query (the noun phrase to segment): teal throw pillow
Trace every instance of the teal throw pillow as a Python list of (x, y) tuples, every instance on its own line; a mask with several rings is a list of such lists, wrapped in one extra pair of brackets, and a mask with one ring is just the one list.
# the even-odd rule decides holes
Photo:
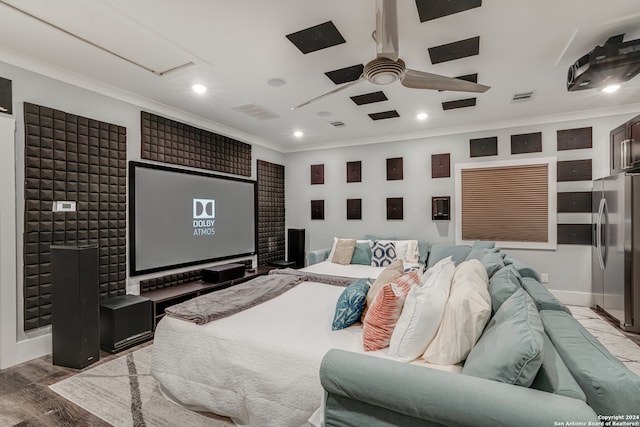
[(455, 245), (437, 244), (433, 244), (430, 250), (427, 264), (427, 268), (431, 267), (441, 260), (450, 256), (452, 257), (452, 260), (456, 266), (460, 263), (466, 260), (467, 257), (471, 250), (471, 247), (466, 245)]
[(480, 258), (480, 261), (485, 268), (487, 272), (488, 278), (491, 279), (494, 274), (505, 266), (501, 253), (497, 252), (488, 252)]
[(343, 329), (353, 324), (360, 319), (366, 303), (366, 296), (370, 286), (369, 279), (363, 278), (355, 281), (346, 287), (338, 299), (332, 325), (332, 330), (338, 330)]
[(351, 264), (367, 265), (371, 265), (371, 249), (369, 241), (359, 242), (357, 241), (351, 261)]
[(544, 329), (537, 309), (532, 299), (521, 287), (506, 300), (487, 325), (483, 334), (471, 351), (465, 362), (462, 372), (464, 374), (496, 381), (528, 387), (532, 384), (542, 364), (544, 345)]

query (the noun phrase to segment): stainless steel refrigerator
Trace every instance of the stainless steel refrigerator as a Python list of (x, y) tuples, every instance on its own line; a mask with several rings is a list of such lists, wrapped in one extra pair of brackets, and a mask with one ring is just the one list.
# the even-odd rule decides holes
[(621, 173), (594, 181), (592, 198), (593, 210), (592, 287), (596, 306), (604, 311), (619, 322), (621, 328), (627, 331), (640, 333), (640, 174), (629, 174)]

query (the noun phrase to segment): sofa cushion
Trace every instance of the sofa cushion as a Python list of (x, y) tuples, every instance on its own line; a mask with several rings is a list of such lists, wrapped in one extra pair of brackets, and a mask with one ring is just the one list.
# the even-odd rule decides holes
[(544, 341), (543, 337), (544, 331), (539, 314), (531, 298), (521, 287), (505, 301), (489, 322), (483, 334), (469, 354), (463, 368), (463, 374), (529, 387), (533, 381), (542, 363)]
[(530, 295), (533, 299), (539, 311), (542, 310), (559, 310), (564, 311), (570, 314), (570, 310), (563, 304), (536, 279), (529, 277), (522, 277), (522, 286)]
[(626, 415), (639, 413), (640, 377), (631, 372), (622, 362), (615, 357), (592, 335), (570, 315), (563, 311), (555, 310), (544, 310), (540, 313), (546, 332), (569, 370), (586, 395), (587, 402), (598, 415)]
[(471, 250), (471, 246), (461, 245), (433, 244), (430, 250), (427, 265), (428, 269), (444, 258), (451, 256), (453, 261), (456, 265), (464, 261)]
[(338, 299), (332, 325), (332, 330), (339, 330), (347, 327), (360, 320), (366, 301), (366, 296), (370, 286), (369, 279), (363, 278), (355, 281), (345, 288)]
[(401, 361), (412, 361), (421, 355), (438, 330), (449, 294), (452, 279), (455, 269), (453, 262), (449, 261), (443, 265), (423, 283), (418, 286), (413, 286), (408, 293), (400, 316), (391, 337), (389, 347), (390, 356)]
[(468, 255), (467, 256), (466, 260), (477, 259), (477, 260), (481, 260), (486, 254), (491, 253), (499, 253), (501, 249), (497, 248), (472, 248)]
[(569, 371), (547, 334), (545, 332), (544, 337), (544, 347), (542, 364), (530, 388), (532, 388), (581, 400), (586, 402), (586, 397), (584, 393)]
[(511, 266), (506, 266), (501, 269), (492, 276), (489, 282), (489, 292), (491, 297), (492, 307), (492, 312), (495, 313), (506, 300), (515, 292), (522, 287), (521, 284), (519, 275), (515, 269)]
[(491, 315), (491, 300), (488, 290), (488, 280), (486, 271), (478, 260), (469, 260), (460, 264), (456, 269), (452, 280), (449, 298), (446, 303), (441, 323), (436, 335), (423, 354), (423, 359), (430, 363), (444, 365), (453, 365), (464, 361), (472, 348), (480, 337)]
[(523, 278), (528, 277), (533, 278), (540, 281), (540, 277), (536, 270), (521, 262), (520, 260), (512, 258), (508, 256), (504, 256), (504, 261), (505, 265), (513, 264), (518, 272)]
[(487, 272), (489, 279), (498, 271), (505, 266), (501, 252), (487, 252), (480, 260)]
[(350, 262), (352, 264), (367, 265), (371, 265), (371, 249), (369, 241), (357, 241), (354, 250), (353, 255)]

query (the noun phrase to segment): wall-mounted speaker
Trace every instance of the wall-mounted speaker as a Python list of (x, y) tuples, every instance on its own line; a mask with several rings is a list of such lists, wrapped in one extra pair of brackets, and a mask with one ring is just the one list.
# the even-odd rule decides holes
[(439, 197), (432, 197), (432, 220), (450, 220), (450, 196), (441, 196)]

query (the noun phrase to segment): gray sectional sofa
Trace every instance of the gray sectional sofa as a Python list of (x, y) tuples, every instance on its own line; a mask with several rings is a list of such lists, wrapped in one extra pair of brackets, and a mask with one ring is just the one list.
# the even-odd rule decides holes
[[(325, 426), (503, 426), (640, 425), (640, 378), (606, 350), (570, 313), (569, 309), (552, 295), (540, 282), (536, 272), (519, 261), (510, 258), (489, 243), (472, 246), (434, 245), (430, 251), (427, 268), (448, 255), (458, 264), (471, 257), (481, 260), (490, 277), (489, 290), (492, 301), (492, 316), (477, 344), (469, 355), (461, 375), (395, 361), (334, 349), (326, 354), (320, 367), (320, 380), (326, 392)], [(511, 377), (501, 378), (504, 372), (492, 373), (491, 361), (500, 362), (522, 342), (529, 340), (521, 334), (523, 324), (530, 329), (538, 328), (541, 363), (529, 374), (533, 380), (530, 384), (520, 385)], [(327, 259), (328, 249), (308, 253), (307, 262), (311, 264)], [(517, 377), (530, 368), (524, 363), (515, 367)], [(517, 316), (525, 320), (514, 320)]]

